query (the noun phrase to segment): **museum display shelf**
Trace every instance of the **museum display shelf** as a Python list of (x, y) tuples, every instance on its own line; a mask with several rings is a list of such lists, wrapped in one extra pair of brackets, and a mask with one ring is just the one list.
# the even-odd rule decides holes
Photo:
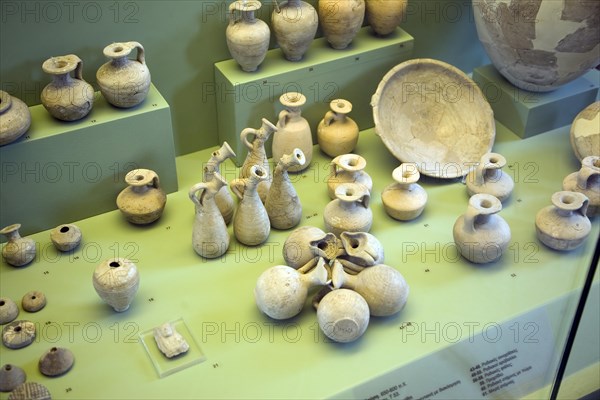
[[(285, 92), (301, 92), (308, 99), (302, 110), (302, 114), (313, 127), (313, 139), (316, 144), (316, 126), (329, 109), (329, 102), (338, 98), (349, 100), (354, 106), (349, 116), (356, 121), (360, 129), (366, 129), (373, 126), (370, 106), (371, 96), (375, 91), (382, 76), (395, 65), (408, 59), (412, 53), (414, 40), (412, 36), (400, 28), (385, 38), (376, 37), (369, 26), (361, 29), (349, 47), (343, 50), (334, 50), (323, 37), (315, 39), (301, 61), (291, 62), (285, 59), (280, 49), (269, 50), (264, 61), (256, 72), (244, 72), (234, 59), (215, 63), (215, 83), (211, 93), (204, 94), (214, 96), (217, 110), (219, 142), (228, 141), (237, 155), (236, 162), (239, 166), (243, 162), (246, 149), (240, 139), (240, 132), (248, 126), (257, 127), (261, 124), (255, 117), (260, 114), (275, 124), (283, 107), (279, 102), (280, 95)], [(271, 153), (271, 140), (266, 147), (269, 157)]]
[[(443, 181), (425, 177), (420, 182), (430, 197), (423, 215), (410, 222), (397, 222), (385, 214), (379, 193), (392, 181), (391, 172), (399, 164), (371, 129), (362, 130), (356, 152), (367, 159), (367, 170), (374, 182), (371, 205), (374, 217), (372, 232), (384, 245), (386, 264), (399, 269), (411, 287), (406, 309), (389, 318), (372, 318), (364, 336), (352, 344), (331, 343), (321, 332), (309, 298), (303, 311), (291, 320), (275, 321), (259, 313), (252, 294), (257, 278), (266, 268), (283, 263), (282, 246), (290, 231), (273, 231), (264, 246), (243, 247), (234, 238), (227, 253), (214, 261), (201, 258), (192, 250), (191, 238), (195, 207), (188, 197), (188, 189), (202, 179), (202, 168), (214, 149), (208, 149), (176, 158), (180, 190), (169, 195), (164, 215), (154, 224), (143, 227), (128, 224), (117, 210), (75, 222), (83, 231), (83, 243), (71, 253), (57, 253), (50, 241), (48, 230), (30, 236), (38, 242), (38, 258), (24, 269), (0, 264), (0, 294), (18, 301), (31, 289), (45, 292), (49, 304), (35, 315), (21, 311), (18, 319), (28, 319), (37, 324), (37, 337), (33, 344), (18, 351), (0, 347), (1, 364), (12, 363), (25, 369), (29, 381), (44, 383), (55, 398), (74, 399), (113, 398), (151, 399), (166, 398), (415, 398), (519, 398), (536, 391), (543, 397), (548, 397), (599, 234), (600, 220), (595, 218), (590, 236), (583, 246), (571, 252), (553, 252), (537, 241), (533, 219), (539, 209), (550, 204), (550, 196), (561, 189), (562, 178), (581, 166), (570, 149), (568, 126), (523, 140), (498, 123), (495, 151), (508, 158), (506, 170), (515, 180), (515, 190), (500, 214), (512, 227), (512, 243), (499, 261), (488, 265), (474, 265), (459, 257), (452, 240), (452, 225), (467, 208), (468, 195), (461, 179)], [(164, 322), (183, 319), (205, 360), (161, 379), (140, 340), (142, 334)], [(92, 285), (92, 271), (101, 261), (116, 256), (129, 258), (138, 265), (141, 286), (128, 312), (116, 313), (97, 296)], [(290, 175), (304, 208), (301, 224), (324, 228), (322, 212), (329, 200), (326, 185), (330, 160), (316, 148), (311, 167), (298, 175)], [(49, 378), (40, 375), (36, 365), (43, 352), (54, 345), (71, 349), (76, 357), (73, 369), (63, 377)], [(228, 161), (220, 167), (227, 181), (237, 178), (237, 169)]]
[(84, 118), (74, 122), (66, 122), (55, 119), (40, 105), (30, 107), (33, 122), (28, 132), (16, 142), (0, 147), (1, 190), (0, 199), (0, 226), (6, 226), (17, 222), (22, 224), (21, 233), (25, 235), (52, 228), (64, 222), (82, 219), (116, 209), (115, 197), (126, 185), (124, 178), (128, 171), (138, 168), (150, 168), (159, 174), (162, 186), (168, 194), (178, 190), (170, 107), (155, 86), (151, 85), (147, 98), (139, 106), (128, 109), (119, 109), (106, 102), (99, 92), (95, 93), (93, 110)]
[(528, 137), (571, 124), (578, 113), (598, 98), (600, 86), (600, 70), (593, 69), (577, 79), (549, 92), (533, 92), (520, 89), (513, 85), (501, 75), (493, 65), (489, 64), (474, 69), (472, 75), (475, 82), (480, 88), (492, 107), (496, 119), (520, 137)]

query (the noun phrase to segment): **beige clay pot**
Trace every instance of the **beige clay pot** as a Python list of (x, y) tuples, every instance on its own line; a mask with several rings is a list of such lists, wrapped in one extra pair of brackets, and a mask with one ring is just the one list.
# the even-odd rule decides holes
[(325, 37), (328, 42), (334, 49), (341, 50), (347, 48), (356, 36), (362, 25), (365, 15), (365, 4), (364, 0), (319, 0), (318, 5), (319, 21)]
[(129, 186), (119, 193), (116, 202), (118, 207), (127, 220), (134, 224), (145, 225), (160, 219), (167, 201), (167, 196), (160, 186), (158, 175), (154, 171), (147, 169), (135, 169), (126, 174), (125, 181)]
[(371, 177), (364, 171), (367, 163), (364, 158), (356, 154), (344, 154), (334, 158), (330, 164), (330, 169), (331, 173), (327, 181), (329, 198), (335, 199), (335, 191), (338, 186), (344, 183), (354, 183), (361, 184), (367, 188), (369, 192), (372, 190), (373, 185)]
[(320, 122), (318, 126), (317, 136), (320, 149), (329, 156), (335, 157), (352, 152), (356, 146), (359, 136), (359, 128), (355, 121), (346, 115), (352, 111), (352, 105), (349, 101), (341, 99), (335, 99), (330, 104), (331, 110), (326, 113), (324, 117)]
[(31, 115), (29, 109), (25, 103), (19, 99), (10, 95), (6, 92), (0, 90), (0, 146), (13, 142), (23, 135), (29, 128), (31, 124)]
[(353, 183), (345, 183), (337, 187), (335, 192), (337, 199), (331, 201), (325, 208), (323, 215), (326, 230), (334, 234), (339, 237), (342, 232), (369, 232), (371, 227), (373, 218), (371, 209), (369, 208), (370, 196), (369, 192), (364, 185)]
[[(242, 1), (240, 0), (232, 3), (229, 7), (229, 24), (226, 30), (226, 35), (227, 45), (232, 56), (245, 72), (255, 72), (266, 57), (270, 39), (270, 30), (267, 24), (263, 21), (255, 17), (255, 11), (259, 10), (262, 6), (260, 2), (255, 0)], [(236, 18), (236, 12), (241, 12), (241, 18)]]
[(420, 177), (420, 174), (415, 164), (411, 163), (404, 163), (393, 171), (392, 176), (396, 182), (387, 186), (382, 193), (382, 200), (386, 213), (396, 220), (405, 221), (412, 220), (420, 216), (426, 205), (428, 197), (426, 191), (417, 183)]
[(582, 166), (579, 171), (568, 175), (563, 181), (563, 190), (577, 192), (584, 194), (589, 200), (589, 202), (586, 213), (589, 218), (600, 214), (600, 156), (588, 156), (582, 160)]

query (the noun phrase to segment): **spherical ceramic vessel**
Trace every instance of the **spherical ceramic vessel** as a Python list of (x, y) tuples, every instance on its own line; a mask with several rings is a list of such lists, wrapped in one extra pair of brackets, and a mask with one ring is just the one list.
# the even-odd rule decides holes
[(538, 239), (547, 246), (553, 249), (563, 251), (570, 251), (582, 245), (588, 237), (591, 230), (591, 223), (589, 219), (586, 215), (589, 200), (584, 194), (577, 192), (562, 191), (552, 194), (552, 201), (553, 205), (545, 207), (536, 214), (535, 223), (537, 235)]
[(280, 159), (276, 168), (273, 174), (273, 180), (265, 202), (265, 206), (272, 228), (285, 230), (292, 228), (299, 224), (302, 214), (302, 206), (297, 193), (289, 178), (287, 171), (291, 168), (298, 165), (303, 165), (306, 161), (304, 154), (301, 150), (296, 148), (291, 154), (286, 154)]
[(348, 289), (338, 289), (330, 292), (322, 298), (317, 307), (317, 318), (320, 328), (327, 337), (337, 342), (343, 343), (347, 343), (355, 341), (363, 335), (367, 328), (369, 323), (369, 306), (362, 296), (356, 292)]
[(74, 249), (80, 245), (82, 238), (82, 233), (79, 227), (73, 224), (66, 224), (64, 225), (60, 225), (53, 229), (50, 233), (50, 238), (55, 247), (60, 251), (66, 252)]
[(600, 156), (588, 156), (582, 160), (582, 166), (579, 171), (568, 175), (563, 181), (563, 190), (568, 191), (579, 192), (585, 195), (589, 200), (588, 208), (586, 213), (589, 218), (600, 214)]
[(26, 104), (19, 99), (10, 95), (6, 92), (0, 90), (0, 146), (13, 142), (22, 136), (29, 128), (31, 124), (31, 115), (29, 109)]
[(286, 264), (292, 268), (297, 269), (301, 268), (315, 258), (320, 257), (324, 259), (328, 262), (338, 256), (339, 245), (338, 240), (334, 234), (325, 232), (319, 228), (312, 226), (303, 226), (296, 229), (289, 235), (284, 243), (282, 252)]
[[(83, 61), (77, 56), (72, 54), (70, 55), (53, 57), (45, 61), (42, 66), (43, 71), (52, 76), (53, 81), (44, 88), (41, 93), (41, 102), (48, 112), (54, 117), (60, 120), (67, 121), (73, 121), (81, 119), (88, 115), (92, 108), (94, 100), (94, 92), (93, 87), (84, 80), (82, 75)], [(71, 72), (75, 72), (72, 78)]]
[(337, 198), (329, 203), (325, 208), (323, 215), (326, 230), (334, 234), (339, 237), (342, 232), (369, 232), (372, 224), (373, 217), (371, 209), (369, 208), (370, 194), (366, 187), (360, 184), (354, 183), (345, 183), (337, 187), (335, 193)]
[(290, 267), (281, 265), (272, 267), (262, 273), (259, 277), (254, 291), (256, 303), (259, 309), (271, 318), (279, 320), (291, 318), (300, 313), (306, 301), (308, 291), (311, 287), (325, 285), (327, 278), (327, 272), (324, 266), (324, 261), (321, 261), (314, 269), (306, 274), (302, 274), (296, 270)]
[(417, 183), (420, 177), (418, 170), (415, 164), (411, 163), (404, 163), (393, 171), (392, 176), (396, 182), (387, 186), (382, 193), (382, 200), (386, 213), (396, 220), (407, 221), (417, 218), (421, 215), (426, 205), (428, 197), (426, 191)]
[(598, 33), (598, 20), (600, 20), (600, 7), (596, 1), (561, 1), (543, 0), (539, 1), (519, 0), (490, 0), (488, 1), (473, 1), (473, 10), (478, 36), (493, 64), (503, 76), (516, 86), (522, 89), (538, 92), (550, 91), (577, 78), (600, 63), (600, 37)]
[(366, 6), (366, 18), (369, 24), (375, 33), (380, 36), (386, 36), (394, 32), (400, 23), (405, 18), (408, 0), (365, 0)]
[(421, 174), (444, 179), (451, 179), (464, 176), (473, 168), (483, 155), (491, 150), (495, 137), (495, 122), (491, 106), (473, 80), (457, 68), (441, 61), (429, 59), (412, 59), (395, 66), (384, 76), (371, 100), (376, 134), (380, 136), (388, 150), (401, 162), (414, 162)]
[(129, 186), (119, 193), (116, 201), (117, 206), (127, 220), (134, 224), (145, 225), (153, 222), (159, 219), (163, 212), (167, 199), (166, 195), (160, 186), (159, 177), (154, 171), (146, 169), (135, 169), (126, 174), (125, 181)]
[(454, 224), (453, 233), (454, 241), (461, 255), (468, 260), (474, 263), (488, 263), (498, 260), (506, 251), (510, 242), (511, 236), (510, 227), (502, 217), (496, 215), (502, 208), (502, 202), (490, 194), (475, 194), (469, 200), (469, 205), (466, 213), (458, 218)]
[(365, 0), (346, 0), (342, 1), (336, 0), (318, 0), (318, 7), (319, 21), (325, 37), (328, 42), (334, 49), (341, 50), (347, 48), (356, 36), (362, 25), (365, 15)]
[(133, 299), (139, 288), (140, 277), (136, 265), (130, 260), (123, 258), (112, 258), (103, 262), (96, 267), (93, 276), (93, 284), (98, 295), (116, 311), (121, 312), (128, 310)]
[(288, 92), (281, 95), (280, 100), (285, 109), (280, 112), (277, 127), (277, 132), (273, 135), (272, 154), (273, 160), (280, 160), (284, 155), (292, 153), (296, 148), (300, 149), (304, 154), (305, 160), (304, 164), (297, 164), (289, 167), (289, 172), (298, 172), (303, 170), (310, 166), (312, 158), (313, 145), (311, 128), (307, 120), (301, 116), (301, 108), (306, 102), (306, 98), (303, 94), (295, 92)]
[(370, 192), (373, 186), (372, 178), (364, 170), (367, 164), (364, 158), (355, 154), (344, 154), (334, 158), (330, 164), (330, 169), (331, 173), (327, 180), (328, 194), (331, 199), (336, 199), (335, 191), (338, 186), (345, 183), (355, 183), (363, 185)]
[[(143, 46), (139, 42), (131, 41), (132, 42), (113, 43), (105, 47), (103, 51), (104, 55), (111, 60), (100, 67), (97, 72), (96, 77), (101, 92), (105, 99), (111, 104), (117, 107), (124, 108), (131, 108), (143, 102), (147, 95), (151, 84), (151, 75), (145, 61), (145, 51)], [(128, 59), (128, 56), (137, 48), (137, 56), (135, 60)]]
[(7, 237), (8, 241), (2, 248), (2, 256), (7, 263), (16, 267), (21, 267), (26, 265), (33, 261), (36, 255), (37, 246), (35, 241), (29, 238), (22, 238), (19, 233), (19, 230), (22, 224), (15, 224), (4, 227), (0, 232)]
[(580, 161), (589, 156), (600, 156), (600, 101), (596, 101), (587, 107), (577, 115), (572, 124), (570, 130), (570, 140), (575, 154)]
[(290, 61), (300, 61), (309, 48), (316, 34), (318, 26), (318, 14), (314, 7), (308, 3), (300, 0), (287, 0), (276, 6), (272, 14), (272, 25), (276, 40), (286, 59)]
[(347, 116), (352, 110), (352, 105), (349, 101), (342, 99), (335, 99), (330, 104), (330, 111), (328, 111), (318, 125), (317, 137), (319, 146), (322, 151), (331, 157), (335, 157), (352, 152), (355, 148), (359, 137), (359, 130), (358, 126), (354, 120)]
[(506, 164), (506, 160), (502, 155), (495, 153), (488, 153), (483, 155), (477, 167), (468, 174), (466, 180), (467, 191), (470, 196), (480, 193), (485, 193), (490, 194), (497, 198), (502, 202), (506, 201), (510, 196), (514, 187), (514, 182), (510, 175), (506, 174), (502, 169)]
[[(257, 70), (259, 65), (263, 62), (266, 56), (270, 39), (270, 30), (267, 24), (263, 21), (255, 17), (255, 12), (261, 8), (261, 2), (254, 0), (245, 1), (239, 0), (232, 3), (229, 7), (229, 24), (226, 30), (227, 45), (232, 56), (245, 72), (253, 72)], [(236, 12), (241, 12), (241, 18), (236, 18)]]

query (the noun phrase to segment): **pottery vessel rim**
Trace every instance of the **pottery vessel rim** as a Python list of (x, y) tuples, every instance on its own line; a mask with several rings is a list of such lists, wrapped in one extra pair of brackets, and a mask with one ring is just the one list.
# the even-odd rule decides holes
[(291, 154), (294, 159), (297, 160), (299, 166), (300, 165), (304, 165), (306, 162), (306, 158), (304, 153), (301, 149), (297, 148), (294, 148)]
[(264, 181), (269, 179), (269, 175), (267, 171), (263, 166), (259, 165), (252, 165), (250, 169), (250, 175), (256, 180), (260, 181)]
[(405, 184), (410, 184), (418, 182), (420, 178), (420, 174), (415, 163), (404, 163), (397, 167), (393, 170), (392, 175), (393, 179), (398, 183)]
[(482, 156), (481, 161), (485, 169), (499, 169), (503, 168), (506, 164), (506, 159), (502, 154), (490, 152)]
[(479, 213), (483, 215), (487, 215), (494, 214), (498, 212), (502, 209), (502, 204), (498, 198), (492, 195), (485, 193), (480, 193), (474, 195), (470, 197), (469, 201), (469, 205), (477, 209)]
[(61, 56), (55, 56), (48, 59), (42, 64), (42, 68), (45, 73), (52, 75), (60, 75), (69, 73), (75, 70), (82, 61), (78, 56), (73, 54)]
[(298, 108), (302, 106), (306, 103), (306, 97), (302, 93), (296, 92), (286, 92), (281, 95), (279, 100), (282, 105), (286, 107), (293, 108)]
[(551, 198), (553, 205), (562, 210), (569, 211), (576, 211), (580, 209), (585, 203), (589, 199), (584, 194), (579, 192), (563, 191), (558, 191), (553, 194)]
[(21, 228), (21, 224), (17, 223), (16, 224), (12, 224), (5, 227), (0, 230), (0, 234), (8, 234), (17, 231)]
[(355, 202), (360, 200), (369, 193), (367, 188), (363, 184), (349, 183), (342, 183), (336, 187), (335, 191), (335, 195), (338, 200), (345, 202)]
[(130, 171), (126, 174), (125, 179), (126, 183), (131, 186), (144, 186), (148, 185), (153, 182), (154, 179), (157, 178), (157, 174), (153, 171), (148, 169), (138, 168), (140, 169), (135, 169)]
[(143, 47), (137, 42), (113, 42), (105, 47), (103, 50), (103, 54), (107, 57), (112, 59), (116, 59), (125, 57), (129, 56), (135, 47)]
[(8, 93), (4, 91), (0, 90), (0, 114), (5, 112), (7, 110), (12, 106), (12, 96)]
[[(471, 78), (459, 69), (442, 61), (426, 58), (418, 58), (403, 62), (395, 66), (384, 76), (371, 100), (376, 134), (381, 137), (388, 150), (399, 160), (403, 162), (415, 162), (421, 174), (439, 178), (450, 179), (463, 176), (473, 169), (472, 162), (481, 158), (483, 154), (490, 152), (495, 138), (495, 122), (492, 109), (481, 91)], [(426, 166), (434, 162), (406, 146), (407, 142), (415, 139), (410, 125), (394, 124), (394, 129), (388, 131), (384, 126), (381, 113), (395, 112), (405, 117), (411, 123), (415, 118), (410, 115), (410, 107), (403, 107), (402, 99), (406, 97), (406, 93), (388, 92), (394, 81), (409, 82), (416, 85), (429, 83), (422, 78), (423, 73), (428, 71), (438, 76), (443, 77), (456, 87), (472, 89), (472, 94), (461, 96), (455, 101), (445, 103), (438, 100), (438, 96), (423, 96), (424, 101), (439, 109), (446, 107), (450, 104), (455, 109), (459, 103), (472, 110), (473, 119), (470, 126), (481, 125), (484, 129), (478, 129), (476, 135), (482, 137), (481, 148), (476, 149), (479, 154), (475, 159), (468, 153), (473, 151), (473, 146), (461, 148), (457, 146), (448, 148), (446, 153), (454, 154), (457, 158), (453, 159), (434, 160), (441, 166), (433, 169)], [(397, 99), (395, 110), (383, 110), (380, 106), (383, 100), (388, 98)], [(452, 137), (460, 138), (465, 135), (466, 122), (462, 127), (457, 127), (452, 133)], [(442, 168), (447, 165), (457, 166), (455, 168)], [(440, 141), (439, 146), (446, 146)], [(460, 141), (450, 141), (455, 144)]]
[(262, 6), (261, 2), (256, 0), (250, 0), (246, 1), (240, 0), (236, 1), (230, 5), (229, 9), (244, 12), (255, 11), (261, 8)]
[(343, 99), (335, 99), (330, 102), (330, 107), (333, 112), (340, 114), (347, 114), (351, 112), (353, 106), (351, 102), (347, 100)]
[(367, 164), (366, 159), (359, 155), (350, 153), (348, 154), (340, 155), (332, 160), (331, 164), (334, 165), (339, 166), (343, 169), (349, 171), (359, 171), (364, 169)]
[(275, 125), (265, 118), (262, 118), (261, 120), (262, 124), (261, 128), (268, 128), (268, 129), (273, 131), (274, 132), (278, 130), (278, 129)]
[(600, 155), (591, 155), (582, 159), (582, 166), (588, 167), (591, 168), (596, 171), (600, 172)]

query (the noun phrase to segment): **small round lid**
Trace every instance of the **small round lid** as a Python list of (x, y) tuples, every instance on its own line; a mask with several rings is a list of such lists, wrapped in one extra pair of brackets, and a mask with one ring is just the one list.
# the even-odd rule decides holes
[(129, 43), (125, 42), (116, 42), (108, 45), (103, 49), (103, 53), (106, 57), (114, 59), (115, 58), (127, 57), (131, 52), (133, 48)]

